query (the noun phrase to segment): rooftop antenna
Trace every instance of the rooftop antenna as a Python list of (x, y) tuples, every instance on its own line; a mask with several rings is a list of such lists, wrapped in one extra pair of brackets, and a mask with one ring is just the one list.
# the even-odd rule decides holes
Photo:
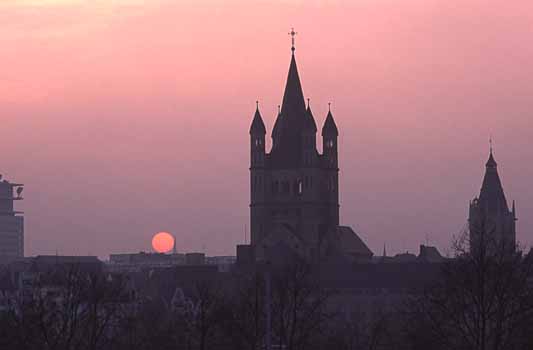
[(331, 102), (328, 102), (328, 111), (331, 112)]
[(260, 101), (256, 100), (256, 108), (258, 111), (259, 107), (259, 102)]
[(384, 241), (383, 248), (383, 257), (387, 257), (386, 248), (386, 244)]
[(174, 256), (175, 255), (177, 254), (176, 245), (176, 239), (175, 235), (173, 235), (174, 241), (172, 252)]
[(492, 136), (490, 133), (489, 140), (489, 144), (490, 154), (492, 154), (493, 150), (493, 143)]

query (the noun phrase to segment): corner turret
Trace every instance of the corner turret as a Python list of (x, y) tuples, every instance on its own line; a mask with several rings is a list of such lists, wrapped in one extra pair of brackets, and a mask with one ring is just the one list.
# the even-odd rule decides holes
[(251, 126), (249, 131), (251, 144), (251, 168), (262, 167), (264, 166), (265, 152), (265, 141), (266, 129), (259, 110), (259, 104), (257, 100), (256, 105), (256, 109)]
[(323, 145), (323, 155), (326, 162), (326, 166), (330, 168), (338, 168), (337, 140), (338, 136), (338, 130), (331, 112), (331, 104), (329, 104), (329, 110), (322, 129)]

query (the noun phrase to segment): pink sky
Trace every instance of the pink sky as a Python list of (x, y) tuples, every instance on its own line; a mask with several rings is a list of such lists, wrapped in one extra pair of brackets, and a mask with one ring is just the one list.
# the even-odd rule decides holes
[(445, 253), (452, 238), (466, 222), (468, 203), (479, 191), (488, 151), (488, 135), (493, 134), (496, 158), (508, 200), (517, 200), (519, 241), (533, 244), (533, 144), (533, 44), (533, 5), (532, 1), (476, 0), (245, 1), (93, 0), (4, 0), (0, 2), (0, 172), (9, 179), (26, 183), (25, 200), (19, 208), (26, 212), (26, 254), (95, 254), (103, 257), (112, 252), (149, 250), (152, 233), (163, 230), (176, 234), (179, 251), (205, 250), (210, 254), (234, 254), (234, 246), (244, 240), (244, 227), (248, 220), (248, 129), (258, 98), (269, 132), (281, 99), (290, 57), (290, 40), (287, 33), (293, 25), (298, 32), (296, 53), (305, 95), (310, 98), (317, 122), (322, 125), (329, 100), (340, 131), (341, 223), (352, 225), (377, 255), (386, 241), (388, 252), (414, 251), (427, 239)]

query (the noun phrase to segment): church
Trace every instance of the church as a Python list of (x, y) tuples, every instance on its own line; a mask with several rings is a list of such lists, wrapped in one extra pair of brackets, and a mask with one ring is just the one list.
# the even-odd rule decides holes
[(516, 244), (516, 210), (514, 200), (512, 203), (512, 209), (509, 209), (508, 203), (503, 188), (497, 169), (497, 164), (494, 158), (491, 146), (488, 160), (485, 165), (485, 172), (479, 196), (470, 201), (468, 222), (469, 226), (469, 235), (470, 251), (485, 247), (489, 253), (495, 253), (499, 251), (514, 251)]
[[(375, 262), (372, 252), (352, 228), (340, 224), (338, 139), (339, 132), (330, 107), (321, 129), (322, 143), (322, 153), (317, 148), (317, 126), (308, 98), (306, 103), (296, 61), (294, 41), (295, 32), (291, 30), (292, 41), (290, 65), (282, 100), (271, 134), (272, 139), (270, 152), (266, 148), (266, 127), (260, 112), (258, 102), (250, 127), (250, 221), (251, 235), (250, 244), (237, 246), (237, 261), (244, 263), (270, 261), (280, 257), (294, 254), (312, 262)], [(516, 237), (515, 227), (516, 215), (514, 201), (511, 210), (508, 206), (492, 152), (492, 144), (480, 195), (470, 202), (468, 220), (469, 226), (469, 241), (471, 249), (480, 242), (478, 231), (486, 231), (492, 241), (514, 248)]]
[(284, 94), (272, 132), (272, 147), (267, 153), (265, 139), (267, 131), (258, 106), (253, 117), (250, 129), (250, 215), (251, 241), (249, 246), (240, 246), (240, 253), (248, 255), (250, 259), (258, 261), (273, 259), (273, 254), (294, 253), (311, 261), (321, 261), (332, 257), (348, 259), (350, 261), (369, 261), (373, 254), (365, 244), (350, 227), (340, 225), (339, 210), (339, 180), (338, 141), (339, 132), (330, 107), (321, 130), (323, 148), (321, 154), (317, 148), (317, 127), (308, 98), (306, 105), (295, 56), (294, 37), (296, 33), (292, 32), (292, 52)]

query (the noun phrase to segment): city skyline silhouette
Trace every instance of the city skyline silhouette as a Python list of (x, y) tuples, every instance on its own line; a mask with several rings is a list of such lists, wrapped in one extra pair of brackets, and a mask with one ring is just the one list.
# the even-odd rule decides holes
[(531, 93), (533, 89), (533, 2), (472, 0), (456, 3), (443, 0), (359, 1), (329, 0), (197, 0), (4, 0), (0, 2), (0, 298), (0, 350), (427, 350), (502, 350), (533, 349), (533, 170), (533, 138)]

